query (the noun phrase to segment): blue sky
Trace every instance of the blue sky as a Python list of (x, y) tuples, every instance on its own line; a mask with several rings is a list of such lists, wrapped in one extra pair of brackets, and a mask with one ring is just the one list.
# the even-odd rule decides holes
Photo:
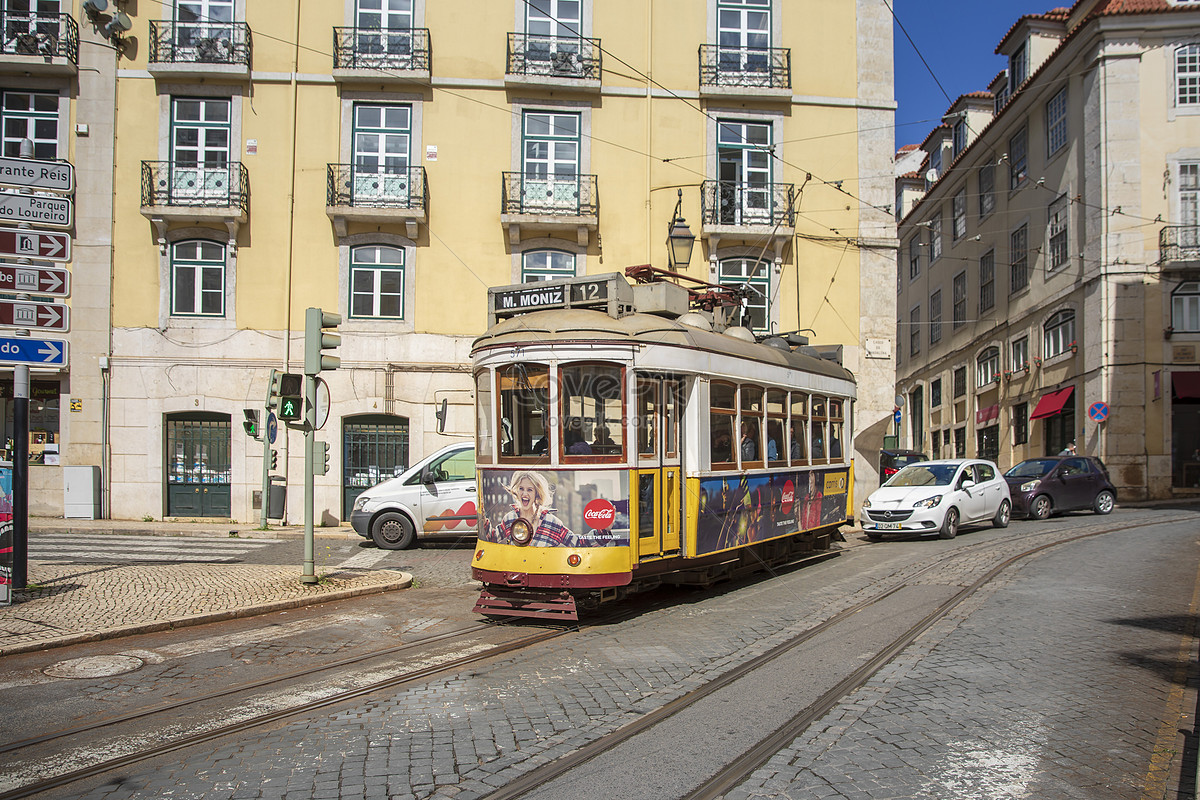
[[(994, 53), (995, 47), (1015, 22), (1023, 15), (1043, 13), (1057, 7), (1070, 7), (1070, 0), (900, 0), (889, 0), (900, 22), (915, 43), (916, 49), (897, 25), (894, 31), (894, 46), (897, 111), (895, 146), (920, 143), (935, 125), (954, 99), (969, 92), (986, 89), (989, 82), (1007, 63)], [(930, 68), (921, 62), (922, 55)]]

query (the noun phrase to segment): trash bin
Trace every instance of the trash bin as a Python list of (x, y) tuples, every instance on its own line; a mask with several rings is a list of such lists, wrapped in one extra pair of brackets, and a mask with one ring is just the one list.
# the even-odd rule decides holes
[(286, 487), (283, 476), (270, 476), (271, 482), (268, 489), (268, 512), (267, 517), (275, 519), (281, 519), (285, 516), (286, 500)]

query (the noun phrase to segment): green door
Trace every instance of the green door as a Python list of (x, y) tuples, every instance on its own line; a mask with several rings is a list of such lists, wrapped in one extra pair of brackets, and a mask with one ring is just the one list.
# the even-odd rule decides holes
[(167, 517), (231, 517), (230, 464), (230, 416), (226, 414), (208, 413), (167, 415), (165, 422), (166, 435), (165, 470), (167, 474)]

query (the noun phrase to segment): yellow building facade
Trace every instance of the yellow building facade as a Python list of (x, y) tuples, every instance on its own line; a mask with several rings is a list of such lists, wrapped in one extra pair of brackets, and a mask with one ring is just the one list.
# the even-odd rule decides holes
[[(247, 408), (262, 416), (270, 370), (301, 372), (306, 307), (341, 313), (340, 369), (322, 374), (329, 391), (329, 418), (317, 437), (331, 444), (330, 472), (317, 480), (317, 520), (328, 525), (347, 519), (356, 493), (474, 430), (469, 345), (485, 327), (487, 287), (541, 278), (613, 272), (644, 263), (666, 268), (666, 234), (677, 205), (698, 239), (686, 274), (706, 282), (753, 286), (746, 319), (759, 333), (801, 331), (816, 345), (841, 345), (844, 364), (859, 376), (857, 470), (869, 482), (892, 404), (895, 230), (890, 179), (892, 102), (891, 18), (881, 4), (722, 0), (599, 3), (592, 0), (358, 0), (265, 4), (234, 0), (176, 0), (175, 4), (61, 8), (80, 29), (77, 68), (40, 76), (9, 59), (10, 78), (57, 98), (59, 157), (79, 164), (76, 282), (71, 365), (59, 380), (61, 464), (99, 466), (105, 516), (257, 519), (264, 447), (240, 430)], [(280, 425), (272, 474), (297, 487), (303, 478), (302, 437)], [(61, 476), (42, 464), (33, 480), (32, 513), (56, 513)], [(287, 499), (286, 519), (301, 518), (299, 489)], [(446, 436), (435, 432), (435, 412), (446, 400)]]

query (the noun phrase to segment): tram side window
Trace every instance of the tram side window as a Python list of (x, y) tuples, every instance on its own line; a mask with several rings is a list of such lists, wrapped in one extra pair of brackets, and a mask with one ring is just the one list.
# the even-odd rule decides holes
[(721, 465), (722, 469), (731, 467), (735, 459), (733, 450), (734, 434), (734, 424), (736, 420), (736, 388), (731, 384), (713, 382), (710, 386), (710, 415), (711, 459), (714, 466)]
[(806, 394), (795, 393), (791, 394), (790, 457), (793, 464), (808, 462), (807, 445), (808, 414), (807, 409), (808, 398)]
[(822, 463), (826, 461), (825, 434), (827, 420), (826, 413), (827, 408), (825, 399), (814, 395), (811, 399), (811, 461)]
[(493, 452), (492, 401), (492, 375), (490, 370), (483, 370), (476, 375), (476, 440), (477, 462), (485, 464), (492, 464)]
[(843, 461), (843, 444), (842, 440), (844, 423), (843, 414), (843, 401), (830, 399), (829, 404), (829, 420), (828, 424), (829, 434), (829, 456), (831, 461)]
[(762, 434), (763, 418), (763, 389), (753, 386), (742, 386), (740, 392), (740, 427), (739, 450), (742, 463), (763, 461), (763, 438)]
[(653, 456), (656, 452), (657, 439), (655, 429), (655, 421), (657, 417), (659, 384), (657, 380), (639, 379), (637, 386), (637, 425), (636, 429), (637, 443), (637, 452), (639, 456)]
[(787, 450), (784, 445), (784, 430), (786, 419), (787, 406), (786, 402), (787, 393), (780, 390), (768, 390), (767, 399), (766, 458), (771, 465), (786, 464)]
[(623, 433), (621, 422), (623, 415), (622, 370), (620, 366), (608, 364), (575, 364), (562, 367), (560, 389), (562, 427), (561, 438), (563, 457), (569, 460), (574, 456), (620, 455), (622, 451)]
[(497, 369), (500, 400), (499, 408), (500, 422), (498, 433), (501, 455), (517, 457), (546, 457), (549, 445), (548, 413), (549, 405), (549, 370), (547, 365), (538, 363), (516, 363)]

